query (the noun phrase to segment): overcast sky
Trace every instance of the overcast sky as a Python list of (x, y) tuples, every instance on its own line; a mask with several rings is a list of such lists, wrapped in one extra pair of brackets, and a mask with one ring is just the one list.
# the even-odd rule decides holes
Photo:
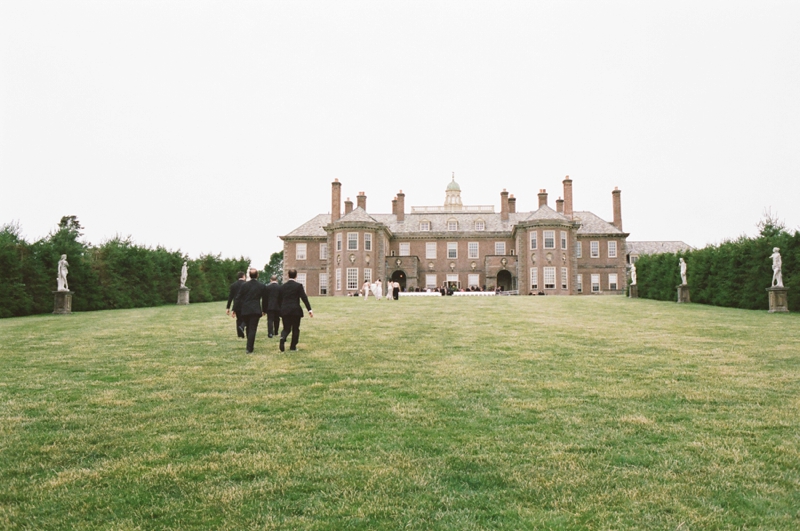
[(250, 257), (260, 269), (283, 244), (279, 237), (330, 208), (330, 183), (338, 177), (344, 198), (366, 192), (368, 212), (390, 213), (393, 195), (402, 188), (408, 205), (442, 205), (453, 171), (465, 204), (498, 204), (502, 188), (517, 196), (517, 211), (535, 210), (539, 188), (547, 188), (553, 207), (566, 174), (574, 180), (574, 206), (611, 220), (613, 187), (622, 189), (623, 225), (632, 240), (681, 240), (698, 247), (755, 232), (767, 208), (793, 230), (800, 225), (800, 1), (537, 2), (403, 1), (62, 1), (0, 0), (0, 224), (17, 221), (29, 242), (47, 235), (64, 215), (76, 215), (85, 227), (85, 238), (96, 245), (119, 234), (143, 245), (179, 250), (194, 258), (203, 253)]

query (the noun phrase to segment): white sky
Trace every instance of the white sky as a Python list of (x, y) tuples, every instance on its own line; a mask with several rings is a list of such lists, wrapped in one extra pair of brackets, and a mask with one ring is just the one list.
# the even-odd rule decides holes
[(502, 188), (517, 196), (517, 211), (536, 209), (538, 189), (547, 188), (553, 207), (565, 175), (573, 178), (575, 208), (612, 219), (611, 189), (622, 189), (623, 224), (631, 240), (682, 240), (698, 247), (755, 232), (766, 208), (795, 230), (800, 221), (800, 1), (752, 1), (574, 2), (364, 1), (64, 1), (0, 0), (0, 224), (17, 221), (29, 242), (47, 235), (63, 215), (76, 215), (85, 227), (85, 239), (97, 244), (116, 235), (131, 236), (136, 243), (182, 251), (195, 258), (202, 253), (249, 257), (260, 268), (283, 245), (279, 237), (330, 208), (330, 182), (339, 178), (344, 198), (366, 191), (368, 212), (389, 214), (393, 195), (403, 188), (407, 205), (441, 205), (453, 171), (466, 204), (498, 204)]

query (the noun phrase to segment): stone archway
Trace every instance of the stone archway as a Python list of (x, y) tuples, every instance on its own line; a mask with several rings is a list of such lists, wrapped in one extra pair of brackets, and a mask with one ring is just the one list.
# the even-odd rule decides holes
[(507, 270), (502, 270), (497, 272), (497, 287), (502, 287), (502, 291), (508, 291), (512, 290), (512, 278), (511, 273)]
[(400, 285), (400, 290), (405, 292), (406, 288), (406, 275), (404, 271), (400, 270), (393, 271), (391, 278), (392, 282), (398, 282)]

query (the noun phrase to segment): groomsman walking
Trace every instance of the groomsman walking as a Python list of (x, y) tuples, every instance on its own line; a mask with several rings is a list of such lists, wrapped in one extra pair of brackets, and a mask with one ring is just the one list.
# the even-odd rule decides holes
[(281, 335), (279, 347), (281, 352), (285, 352), (285, 342), (290, 332), (292, 335), (290, 346), (290, 351), (296, 351), (300, 333), (300, 323), (304, 314), (299, 302), (302, 300), (309, 313), (309, 316), (313, 318), (313, 312), (302, 284), (296, 282), (297, 271), (291, 268), (288, 272), (288, 281), (281, 286), (278, 293), (278, 298), (280, 309), (280, 314), (283, 321), (283, 328)]

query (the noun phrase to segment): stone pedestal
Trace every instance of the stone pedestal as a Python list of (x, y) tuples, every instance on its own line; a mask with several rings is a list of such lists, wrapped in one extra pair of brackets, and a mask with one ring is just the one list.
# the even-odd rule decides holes
[(188, 288), (183, 287), (179, 288), (177, 304), (180, 305), (189, 305), (189, 295), (190, 289)]
[(72, 294), (74, 293), (70, 291), (53, 291), (54, 297), (54, 314), (58, 314), (60, 315), (67, 314), (71, 314)]
[(767, 289), (769, 297), (769, 313), (789, 313), (788, 307), (787, 294), (788, 288), (782, 287), (772, 287)]
[(638, 298), (638, 285), (630, 285), (629, 288), (629, 297), (632, 298)]
[(690, 293), (688, 284), (683, 284), (678, 286), (677, 287), (677, 303), (690, 303)]

